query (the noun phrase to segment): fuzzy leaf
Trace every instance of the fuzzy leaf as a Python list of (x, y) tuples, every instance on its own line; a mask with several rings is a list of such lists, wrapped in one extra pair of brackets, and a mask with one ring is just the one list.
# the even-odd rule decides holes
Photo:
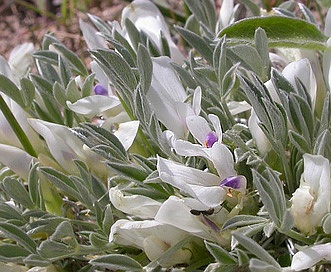
[(117, 271), (117, 270), (132, 271), (141, 271), (142, 267), (138, 262), (131, 258), (125, 255), (117, 254), (108, 254), (110, 255), (105, 255), (94, 259), (90, 261), (90, 265), (91, 263), (92, 265)]
[(245, 248), (251, 253), (253, 254), (261, 260), (262, 260), (276, 268), (280, 268), (280, 266), (276, 260), (263, 248), (257, 243), (253, 240), (240, 233), (236, 232), (234, 233), (233, 234), (234, 238)]
[(18, 180), (13, 178), (8, 177), (3, 180), (3, 181), (2, 185), (6, 193), (18, 203), (30, 209), (36, 208), (35, 207), (35, 205), (31, 199), (29, 194), (23, 185)]
[(222, 264), (236, 264), (236, 260), (233, 256), (229, 254), (229, 252), (218, 245), (215, 244), (207, 241), (205, 241), (205, 244), (207, 249), (212, 255), (215, 259), (216, 261)]
[(267, 34), (269, 47), (289, 47), (310, 49), (319, 50), (325, 50), (327, 37), (323, 35), (321, 31), (317, 29), (314, 25), (303, 20), (282, 16), (271, 16), (267, 17), (256, 17), (243, 19), (225, 28), (219, 33), (219, 37), (226, 35), (229, 43), (239, 44), (248, 43), (253, 43), (254, 39), (254, 35), (257, 28), (263, 28)]
[(36, 243), (22, 230), (16, 226), (5, 222), (0, 222), (0, 229), (7, 237), (12, 239), (21, 245), (27, 250), (32, 253), (36, 253)]

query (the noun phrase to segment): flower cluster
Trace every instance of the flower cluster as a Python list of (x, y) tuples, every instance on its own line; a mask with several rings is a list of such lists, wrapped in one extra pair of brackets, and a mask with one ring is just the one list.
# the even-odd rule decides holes
[[(80, 20), (80, 27), (92, 58), (87, 69), (81, 59), (52, 35), (45, 36), (40, 49), (35, 49), (32, 44), (22, 44), (14, 49), (8, 61), (0, 57), (0, 232), (0, 262), (9, 263), (21, 271), (49, 271), (75, 269), (79, 271), (280, 271), (323, 270), (331, 261), (331, 174), (330, 170), (331, 150), (331, 53), (330, 46), (331, 26), (331, 10), (326, 13), (325, 23), (319, 24), (308, 7), (289, 1), (270, 11), (263, 10), (249, 1), (240, 1), (224, 0), (217, 13), (213, 1), (184, 0), (189, 16), (175, 12), (168, 19), (152, 0), (134, 0), (123, 9), (121, 21), (105, 22), (89, 13), (89, 22)], [(241, 4), (247, 9), (246, 18), (238, 19)], [(168, 22), (174, 18), (177, 25), (173, 28)]]

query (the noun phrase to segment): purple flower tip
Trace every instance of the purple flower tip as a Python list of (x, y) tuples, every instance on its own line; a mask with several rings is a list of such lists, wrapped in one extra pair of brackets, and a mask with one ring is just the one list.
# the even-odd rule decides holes
[(205, 140), (205, 145), (207, 148), (211, 148), (214, 144), (214, 143), (218, 141), (218, 139), (217, 135), (213, 132), (209, 132), (206, 137)]
[(101, 95), (108, 96), (108, 90), (101, 85), (99, 84), (97, 84), (94, 88), (94, 93), (97, 95)]
[(226, 178), (221, 182), (220, 186), (228, 187), (236, 190), (242, 188), (245, 184), (245, 177), (241, 176), (233, 176)]

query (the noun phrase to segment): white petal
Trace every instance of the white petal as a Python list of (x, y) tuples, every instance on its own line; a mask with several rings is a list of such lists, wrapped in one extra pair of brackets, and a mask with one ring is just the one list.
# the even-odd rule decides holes
[(107, 110), (114, 108), (119, 105), (120, 105), (120, 102), (118, 98), (114, 96), (92, 95), (91, 96), (85, 97), (78, 100), (74, 103), (67, 101), (67, 105), (69, 109), (79, 114), (84, 115), (88, 117), (92, 117)]
[(226, 1), (222, 1), (222, 5), (220, 10), (219, 17), (220, 23), (222, 28), (226, 27), (230, 23), (232, 16), (233, 18), (234, 5), (234, 1), (232, 0), (224, 0)]
[(191, 208), (186, 205), (185, 204), (184, 200), (178, 198), (174, 196), (172, 196), (163, 203), (158, 212), (155, 218), (156, 221), (166, 224), (172, 225), (178, 228), (188, 232), (196, 236), (200, 237), (204, 239), (213, 240), (214, 236), (210, 234), (206, 225), (202, 223), (200, 217), (190, 213)]
[(131, 20), (137, 28), (138, 30), (142, 31), (156, 44), (159, 49), (161, 49), (161, 30), (169, 45), (171, 57), (174, 61), (181, 64), (184, 58), (180, 51), (172, 40), (168, 26), (163, 16), (159, 10), (154, 4), (153, 2), (145, 0), (134, 0), (130, 5), (123, 9), (122, 14), (122, 27), (126, 19)]
[(210, 173), (199, 170), (194, 168), (188, 167), (178, 163), (158, 157), (158, 165), (157, 167), (160, 175), (168, 175), (169, 179), (168, 182), (172, 182), (173, 185), (180, 189), (186, 187), (191, 184), (195, 185), (208, 186), (216, 186), (220, 184), (220, 180), (219, 177)]
[(91, 70), (94, 74), (95, 72), (95, 79), (106, 89), (107, 89), (109, 94), (111, 94), (115, 95), (109, 86), (110, 79), (109, 81), (109, 79), (98, 63), (95, 61), (91, 61), (90, 66), (91, 66)]
[(8, 167), (22, 178), (26, 180), (27, 180), (29, 171), (29, 169), (31, 162), (36, 160), (36, 159), (21, 149), (17, 148), (17, 147), (1, 144), (0, 145), (0, 162), (4, 165)]
[(143, 218), (154, 218), (158, 210), (161, 205), (161, 203), (145, 196), (139, 195), (130, 195), (126, 196), (116, 187), (110, 188), (109, 194), (110, 200), (116, 209), (128, 214)]
[(73, 159), (84, 159), (85, 157), (83, 150), (83, 143), (70, 131), (68, 127), (44, 121), (37, 119), (30, 118), (28, 121), (35, 131), (41, 135), (45, 140), (50, 151), (50, 152), (54, 158), (63, 168), (69, 172), (76, 172), (77, 168), (73, 162)]
[(194, 193), (194, 197), (206, 206), (212, 208), (219, 206), (223, 203), (226, 197), (227, 191), (227, 190), (219, 186), (212, 186), (208, 187), (204, 186), (191, 185), (190, 187), (191, 187)]
[(181, 116), (179, 115), (176, 107), (177, 103), (170, 98), (172, 97), (167, 96), (160, 90), (154, 89), (152, 86), (149, 91), (147, 96), (151, 103), (151, 106), (158, 120), (162, 122), (166, 128), (172, 131), (177, 138), (183, 138), (186, 133), (186, 125), (183, 119), (187, 116)]
[(212, 114), (209, 114), (208, 117), (211, 122), (213, 125), (215, 133), (218, 135), (219, 139), (220, 143), (222, 139), (222, 130), (221, 125), (219, 119), (216, 115)]
[(32, 62), (32, 56), (31, 56), (35, 49), (32, 43), (24, 43), (14, 47), (10, 54), (8, 62), (12, 72), (14, 78), (16, 83), (19, 84), (19, 79), (25, 75)]
[(160, 57), (152, 58), (153, 66), (153, 72), (152, 85), (157, 91), (161, 92), (165, 92), (175, 101), (180, 102), (184, 102), (187, 96), (185, 91), (177, 75), (174, 71), (170, 63), (171, 62), (170, 58), (163, 56)]
[(214, 166), (217, 171), (220, 178), (222, 180), (228, 177), (236, 175), (236, 172), (234, 168), (234, 161), (233, 156), (230, 150), (223, 144), (219, 142), (217, 142), (210, 148), (206, 149), (206, 152), (208, 152), (208, 159), (212, 162)]
[(131, 146), (137, 134), (139, 127), (139, 121), (128, 121), (130, 122), (120, 123), (118, 128), (114, 133), (114, 134), (120, 141), (126, 150), (128, 150)]
[(200, 144), (204, 146), (204, 143), (206, 139), (206, 136), (212, 131), (209, 125), (205, 119), (203, 117), (199, 116), (188, 116), (186, 119), (186, 123), (189, 130), (194, 137), (198, 140)]
[(205, 148), (198, 144), (194, 144), (190, 142), (182, 140), (178, 140), (174, 142), (174, 147), (177, 154), (183, 156), (198, 156), (207, 157), (207, 155), (205, 151), (206, 148)]
[[(189, 235), (181, 230), (170, 225), (166, 225), (153, 220), (135, 221), (124, 220), (122, 219), (115, 222), (111, 228), (110, 238), (109, 242), (114, 242), (121, 245), (133, 246), (144, 250), (150, 260), (154, 260), (163, 255), (165, 251)], [(188, 262), (190, 257), (191, 257), (190, 250), (181, 249), (166, 261), (168, 262), (161, 265), (170, 266), (182, 262)]]
[(199, 115), (201, 111), (201, 103), (202, 93), (201, 88), (199, 85), (195, 90), (193, 96), (193, 98), (192, 107), (195, 114), (195, 115)]
[(248, 127), (252, 135), (254, 141), (261, 156), (264, 157), (272, 148), (270, 143), (268, 139), (258, 124), (259, 124), (259, 121), (257, 116), (254, 110), (252, 108), (250, 117), (248, 120)]
[(321, 220), (325, 214), (330, 212), (331, 196), (331, 189), (330, 166), (329, 161), (325, 158), (321, 156), (305, 154), (303, 155), (304, 161), (304, 171), (302, 176), (303, 178), (302, 183), (306, 186), (310, 186), (310, 192), (314, 198), (315, 204), (314, 202), (313, 212), (311, 218), (312, 224), (320, 225)]
[(10, 67), (7, 61), (4, 57), (0, 55), (0, 74), (1, 74), (5, 76), (11, 80), (12, 81), (14, 80), (12, 74)]
[(245, 101), (231, 101), (227, 103), (227, 105), (231, 114), (232, 115), (236, 115), (243, 112), (247, 111), (251, 109), (251, 105), (249, 104)]
[(84, 37), (86, 43), (89, 49), (108, 48), (108, 47), (105, 41), (101, 36), (97, 35), (97, 30), (89, 24), (85, 22), (80, 18), (79, 21), (79, 25)]
[(313, 211), (314, 200), (313, 196), (312, 196), (309, 191), (311, 189), (307, 186), (299, 186), (293, 194), (291, 201), (292, 202), (291, 211), (293, 215), (295, 226), (301, 231), (306, 234), (311, 234), (315, 232), (315, 228), (317, 224), (312, 225), (311, 219), (311, 215)]
[(317, 85), (316, 78), (312, 69), (310, 63), (308, 59), (301, 59), (299, 60), (291, 63), (285, 67), (282, 73), (289, 81), (293, 86), (296, 86), (294, 78), (297, 77), (303, 84), (309, 93), (312, 100), (312, 104), (315, 105), (317, 89)]
[(323, 260), (327, 261), (331, 261), (331, 243), (329, 243), (325, 244), (315, 245), (298, 252), (293, 257), (291, 267), (294, 271), (301, 271), (306, 269), (311, 268), (316, 265), (319, 261)]

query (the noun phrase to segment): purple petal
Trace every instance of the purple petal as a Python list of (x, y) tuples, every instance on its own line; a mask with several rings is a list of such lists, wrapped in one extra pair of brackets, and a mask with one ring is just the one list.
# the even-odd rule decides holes
[(246, 185), (246, 180), (244, 176), (232, 176), (223, 180), (220, 185), (221, 186), (228, 187), (237, 190), (241, 188)]
[(211, 148), (214, 144), (214, 143), (218, 141), (218, 137), (217, 136), (214, 132), (209, 132), (211, 133), (208, 133), (205, 139), (205, 145), (207, 148)]
[(101, 95), (108, 96), (108, 90), (101, 85), (102, 84), (97, 84), (94, 88), (94, 93), (97, 95)]

